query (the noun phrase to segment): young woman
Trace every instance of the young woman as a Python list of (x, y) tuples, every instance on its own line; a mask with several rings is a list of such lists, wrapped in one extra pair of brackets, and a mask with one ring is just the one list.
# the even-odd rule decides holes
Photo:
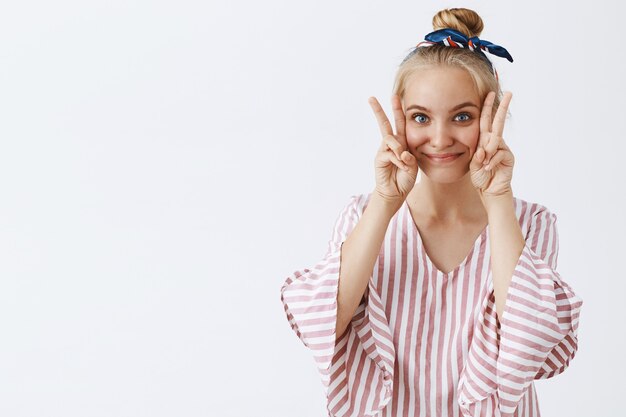
[(396, 133), (375, 97), (369, 98), (383, 137), (375, 159), (376, 187), (371, 193), (353, 196), (338, 217), (325, 257), (315, 266), (292, 273), (281, 288), (281, 298), (291, 327), (313, 354), (326, 389), (327, 407), (330, 416), (540, 416), (533, 380), (549, 378), (563, 372), (576, 353), (578, 320), (582, 301), (556, 271), (558, 251), (556, 216), (544, 206), (514, 197), (511, 187), (514, 157), (502, 136), (511, 92), (501, 95), (497, 73), (485, 52), (512, 60), (506, 49), (478, 38), (484, 25), (474, 10), (449, 9), (438, 12), (433, 19), (434, 31), (413, 49), (398, 69), (392, 101)]

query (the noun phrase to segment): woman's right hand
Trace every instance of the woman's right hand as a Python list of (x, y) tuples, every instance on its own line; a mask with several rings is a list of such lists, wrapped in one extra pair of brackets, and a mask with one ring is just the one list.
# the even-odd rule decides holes
[(375, 190), (384, 200), (401, 205), (414, 186), (419, 168), (415, 156), (407, 150), (407, 142), (405, 134), (405, 117), (399, 97), (395, 93), (392, 97), (392, 102), (397, 134), (393, 133), (392, 127), (380, 104), (375, 97), (370, 97), (368, 101), (374, 112), (378, 122), (382, 136), (382, 142), (375, 158), (375, 168), (376, 186)]

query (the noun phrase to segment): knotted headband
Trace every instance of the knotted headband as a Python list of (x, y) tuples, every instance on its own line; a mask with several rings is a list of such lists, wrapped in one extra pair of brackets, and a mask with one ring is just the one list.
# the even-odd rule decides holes
[(478, 53), (490, 66), (494, 71), (497, 79), (497, 72), (492, 64), (483, 51), (486, 51), (494, 55), (505, 58), (509, 61), (513, 63), (513, 58), (505, 48), (488, 41), (480, 39), (476, 35), (469, 38), (462, 33), (456, 30), (448, 28), (444, 28), (429, 33), (425, 36), (425, 40), (417, 44), (415, 48), (403, 61), (403, 62), (413, 55), (418, 48), (439, 44), (451, 47), (463, 48), (467, 48)]

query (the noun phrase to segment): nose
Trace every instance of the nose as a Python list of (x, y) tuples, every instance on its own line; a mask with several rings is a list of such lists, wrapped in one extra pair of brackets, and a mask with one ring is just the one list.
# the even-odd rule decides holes
[(433, 148), (438, 149), (445, 149), (451, 146), (454, 141), (450, 130), (445, 123), (437, 123), (433, 125), (430, 137), (430, 142)]

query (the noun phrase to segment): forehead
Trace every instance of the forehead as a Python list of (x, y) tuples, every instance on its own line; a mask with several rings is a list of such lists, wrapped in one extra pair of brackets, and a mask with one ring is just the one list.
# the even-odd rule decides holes
[(432, 67), (419, 70), (409, 76), (406, 84), (403, 103), (406, 107), (412, 104), (418, 104), (431, 109), (439, 109), (446, 110), (459, 104), (466, 101), (472, 102), (480, 106), (478, 91), (472, 78), (466, 70), (460, 68), (446, 67)]

